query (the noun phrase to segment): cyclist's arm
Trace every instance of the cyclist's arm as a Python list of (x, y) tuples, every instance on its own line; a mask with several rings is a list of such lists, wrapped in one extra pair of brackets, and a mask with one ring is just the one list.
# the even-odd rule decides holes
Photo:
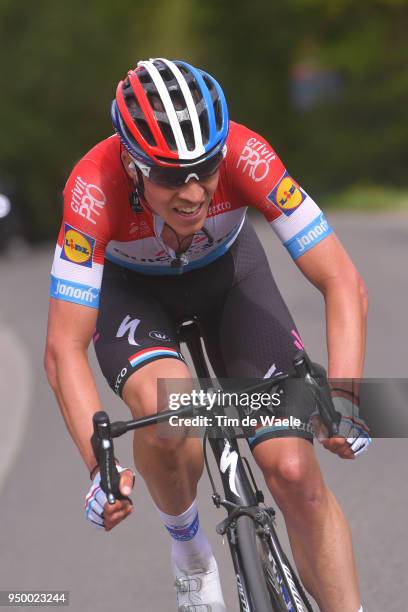
[(368, 305), (367, 292), (364, 283), (354, 265), (337, 237), (333, 233), (296, 260), (296, 264), (308, 280), (321, 291), (325, 300), (327, 340), (329, 360), (328, 375), (332, 378), (361, 378), (363, 371), (366, 335), (366, 321)]
[(227, 163), (229, 176), (229, 188), (233, 198), (261, 211), (303, 273), (323, 294), (326, 302), (327, 334), (329, 357), (329, 375), (336, 378), (349, 377), (360, 377), (362, 373), (365, 347), (365, 322), (367, 310), (367, 298), (364, 284), (350, 259), (332, 230), (321, 209), (296, 181), (289, 175), (283, 163), (267, 141), (244, 126), (232, 123), (228, 143)]
[(92, 417), (95, 412), (102, 409), (89, 363), (87, 353), (89, 344), (96, 326), (97, 309), (66, 301), (51, 298), (50, 300), (45, 359), (45, 366), (49, 382), (55, 394), (67, 427), (89, 470), (95, 466), (95, 460), (90, 442), (90, 438), (93, 432), (92, 427)]

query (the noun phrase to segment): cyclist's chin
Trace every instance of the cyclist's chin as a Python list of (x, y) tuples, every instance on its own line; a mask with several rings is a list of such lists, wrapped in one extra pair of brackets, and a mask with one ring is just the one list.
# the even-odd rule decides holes
[(171, 226), (179, 233), (188, 235), (197, 231), (200, 230), (204, 223), (208, 212), (208, 206), (205, 202), (198, 205), (188, 205), (190, 206), (181, 205), (173, 208), (170, 215), (171, 217)]

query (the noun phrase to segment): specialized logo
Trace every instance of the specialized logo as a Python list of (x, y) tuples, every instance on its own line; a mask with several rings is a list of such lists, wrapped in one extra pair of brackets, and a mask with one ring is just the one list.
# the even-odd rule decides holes
[(277, 368), (276, 364), (272, 364), (263, 377), (265, 379), (267, 379), (273, 376), (275, 373), (277, 369)]
[(265, 179), (269, 173), (270, 163), (272, 160), (276, 159), (276, 154), (265, 144), (253, 137), (250, 137), (242, 151), (237, 163), (237, 168), (241, 168), (243, 173), (249, 175), (254, 182), (259, 182)]
[(231, 451), (229, 440), (225, 440), (225, 444), (223, 452), (220, 461), (220, 469), (223, 474), (229, 469), (229, 486), (231, 491), (238, 497), (240, 497), (237, 491), (235, 483), (237, 466), (238, 459), (238, 455), (236, 451)]
[(270, 201), (278, 206), (286, 216), (290, 216), (302, 203), (305, 199), (306, 195), (295, 181), (285, 172), (283, 177), (267, 197)]
[(74, 188), (72, 190), (71, 208), (76, 213), (85, 218), (92, 223), (96, 225), (96, 221), (95, 217), (100, 216), (102, 210), (106, 204), (107, 199), (101, 188), (94, 184), (90, 184), (85, 181), (79, 176), (77, 176), (75, 182)]
[(128, 343), (135, 346), (141, 346), (135, 339), (135, 333), (137, 328), (141, 321), (138, 318), (132, 319), (128, 314), (123, 320), (120, 325), (115, 338), (122, 338), (128, 332)]
[(67, 224), (64, 225), (64, 235), (61, 253), (61, 259), (86, 267), (92, 267), (92, 260), (95, 243), (95, 239), (82, 232), (78, 231)]

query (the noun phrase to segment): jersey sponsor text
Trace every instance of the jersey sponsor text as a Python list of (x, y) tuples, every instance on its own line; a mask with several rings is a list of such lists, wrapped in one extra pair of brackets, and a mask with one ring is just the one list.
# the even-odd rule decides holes
[(70, 281), (59, 279), (53, 276), (51, 278), (51, 284), (50, 293), (51, 297), (62, 299), (80, 304), (97, 308), (99, 303), (99, 290), (93, 287), (89, 287)]
[(269, 172), (270, 162), (276, 158), (276, 154), (262, 142), (251, 136), (248, 140), (242, 151), (237, 163), (237, 168), (241, 168), (243, 173), (247, 173), (252, 178), (254, 182), (260, 182), (266, 178)]
[(106, 203), (106, 197), (101, 188), (94, 184), (87, 183), (78, 175), (72, 190), (71, 207), (74, 212), (85, 218), (92, 223), (96, 225), (96, 221), (95, 217), (99, 216)]
[(323, 213), (313, 221), (303, 230), (298, 233), (285, 244), (286, 247), (294, 259), (302, 255), (313, 247), (319, 242), (330, 234), (332, 230)]

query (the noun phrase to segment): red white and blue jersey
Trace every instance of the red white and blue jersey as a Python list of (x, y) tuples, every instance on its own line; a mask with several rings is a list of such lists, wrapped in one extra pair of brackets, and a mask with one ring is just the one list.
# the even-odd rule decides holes
[(75, 166), (64, 189), (64, 215), (56, 247), (51, 279), (51, 297), (98, 308), (105, 258), (119, 265), (147, 275), (178, 274), (208, 265), (227, 251), (235, 241), (243, 224), (248, 207), (256, 208), (263, 214), (294, 259), (304, 254), (332, 232), (320, 208), (294, 180), (270, 145), (260, 136), (244, 126), (231, 122), (227, 145), (227, 154), (221, 165), (219, 182), (211, 202), (204, 226), (214, 241), (209, 240), (205, 232), (197, 232), (185, 254), (188, 263), (181, 268), (172, 268), (171, 263), (178, 255), (162, 241), (163, 219), (148, 210), (133, 212), (130, 202), (134, 187), (123, 166), (121, 159), (121, 144), (118, 136), (114, 135), (97, 144)]

